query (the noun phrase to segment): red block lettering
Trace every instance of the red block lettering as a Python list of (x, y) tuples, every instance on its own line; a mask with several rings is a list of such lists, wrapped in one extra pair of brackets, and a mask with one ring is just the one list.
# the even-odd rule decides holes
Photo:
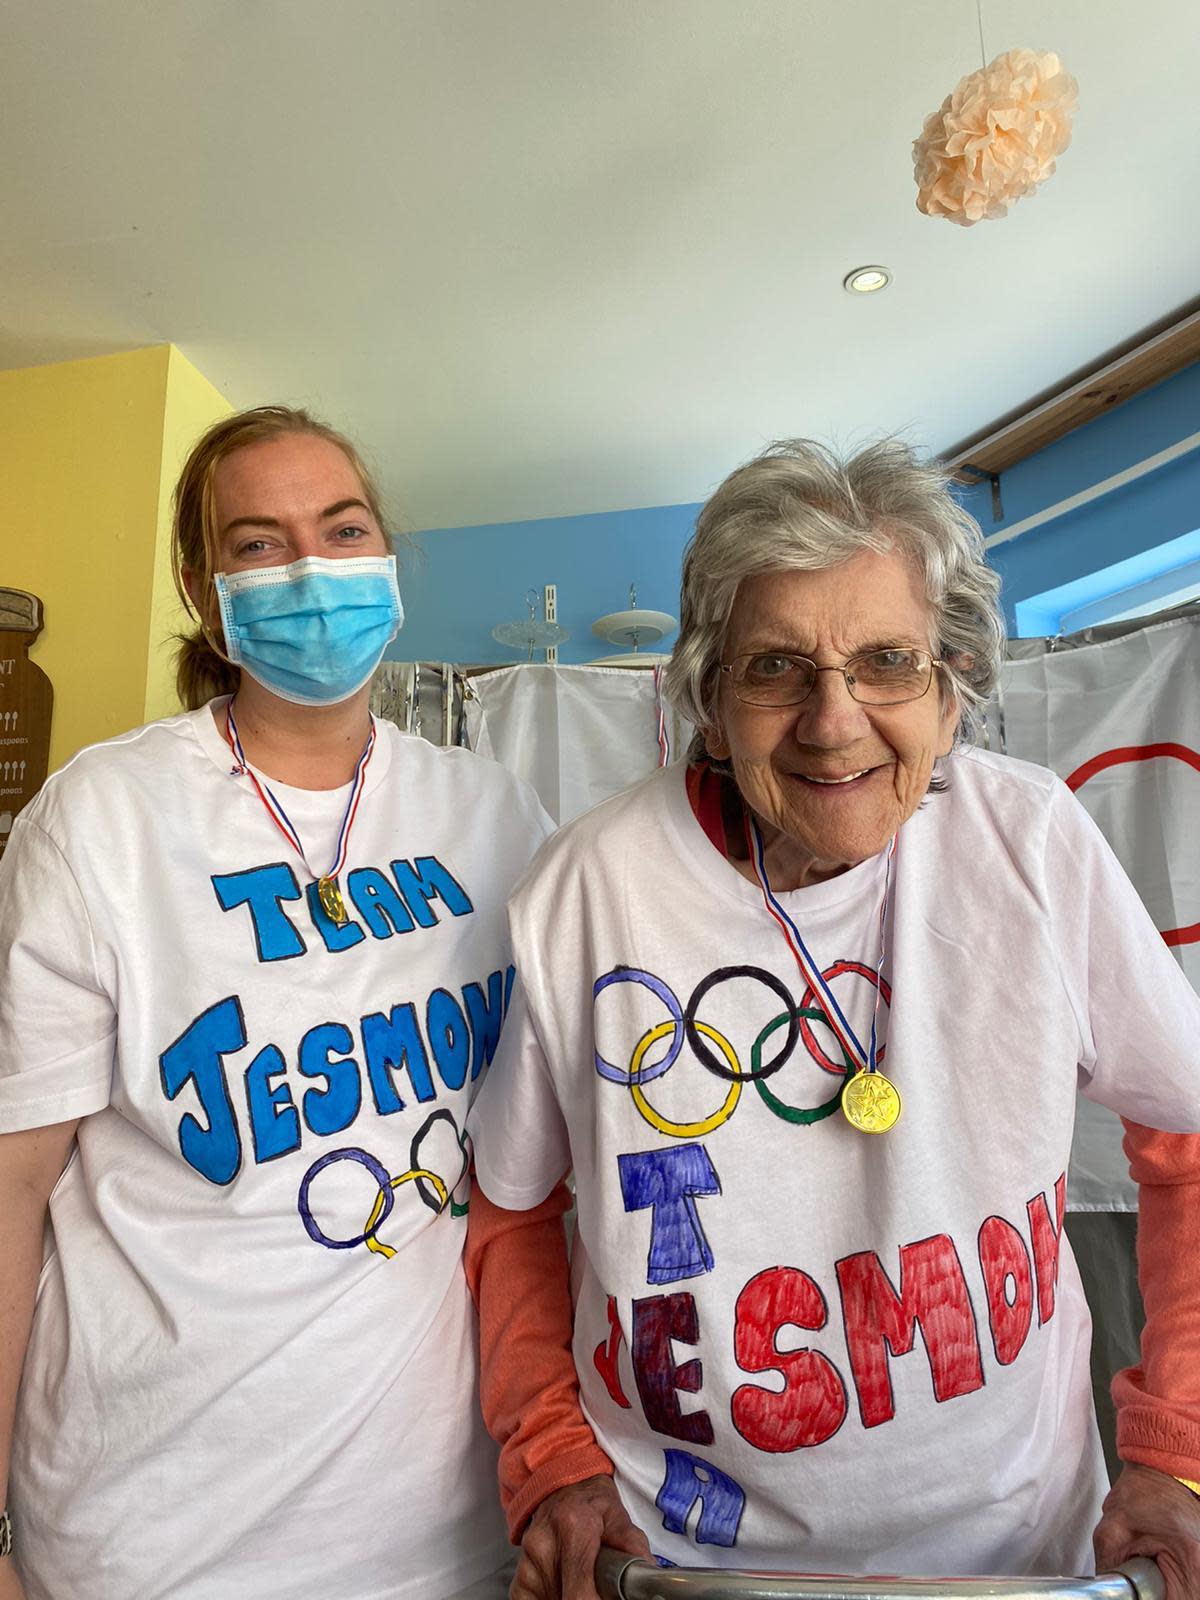
[(1032, 1318), (1032, 1275), (1027, 1247), (1018, 1230), (1006, 1220), (998, 1216), (991, 1216), (981, 1225), (978, 1242), (979, 1258), (987, 1295), (990, 1327), (997, 1360), (1002, 1365), (1011, 1364), (1020, 1352), (1028, 1335)]
[(607, 1298), (607, 1312), (609, 1327), (608, 1339), (597, 1345), (594, 1352), (593, 1361), (614, 1403), (623, 1408), (631, 1409), (631, 1403), (625, 1394), (621, 1383), (619, 1369), (619, 1352), (625, 1337), (618, 1315), (616, 1298), (610, 1294)]
[(1065, 1205), (1065, 1173), (1058, 1178), (1055, 1185), (1056, 1223), (1051, 1221), (1048, 1203), (1043, 1193), (1028, 1202), (1027, 1209), (1030, 1225), (1036, 1274), (1039, 1327), (1048, 1322), (1054, 1314), (1058, 1276), (1060, 1247)]
[(731, 1410), (734, 1427), (752, 1445), (762, 1451), (780, 1453), (821, 1444), (838, 1431), (847, 1413), (846, 1389), (837, 1370), (825, 1356), (809, 1349), (780, 1352), (775, 1339), (785, 1325), (818, 1331), (828, 1322), (825, 1298), (812, 1278), (798, 1269), (778, 1267), (761, 1271), (744, 1286), (735, 1305), (734, 1356), (740, 1368), (748, 1372), (781, 1371), (786, 1383), (782, 1393), (749, 1384), (739, 1387), (732, 1396)]
[(912, 1350), (916, 1326), (920, 1326), (930, 1365), (935, 1397), (940, 1402), (977, 1390), (984, 1384), (980, 1349), (972, 1305), (959, 1258), (952, 1240), (944, 1234), (903, 1246), (900, 1251), (900, 1293), (896, 1293), (875, 1252), (865, 1251), (838, 1261), (836, 1269), (842, 1299), (847, 1344), (864, 1427), (873, 1427), (892, 1419), (895, 1408), (887, 1355), (903, 1355)]

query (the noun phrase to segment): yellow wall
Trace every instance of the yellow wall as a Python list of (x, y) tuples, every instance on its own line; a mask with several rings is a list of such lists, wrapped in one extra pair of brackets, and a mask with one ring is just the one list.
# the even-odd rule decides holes
[(0, 373), (0, 585), (30, 590), (44, 601), (45, 627), (31, 655), (49, 676), (56, 692), (49, 763), (54, 770), (82, 746), (116, 734), (168, 709), (163, 658), (154, 630), (170, 626), (161, 577), (169, 535), (169, 492), (189, 438), (230, 407), (176, 351), (163, 346), (116, 355)]
[(171, 565), (172, 496), (177, 478), (194, 443), (211, 424), (233, 409), (210, 382), (175, 348), (170, 346), (162, 435), (155, 562), (149, 614), (144, 716), (147, 721), (177, 712), (181, 708), (175, 691), (175, 634), (195, 628), (177, 596)]

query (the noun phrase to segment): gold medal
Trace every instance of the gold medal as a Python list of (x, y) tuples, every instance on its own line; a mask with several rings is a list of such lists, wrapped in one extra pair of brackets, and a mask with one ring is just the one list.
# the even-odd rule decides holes
[(884, 1133), (893, 1127), (901, 1113), (901, 1100), (898, 1090), (883, 1073), (860, 1070), (846, 1082), (842, 1095), (841, 1108), (847, 1120), (860, 1131), (871, 1134)]
[(339, 926), (345, 926), (349, 920), (336, 879), (329, 875), (318, 879), (318, 895), (323, 909), (332, 922)]

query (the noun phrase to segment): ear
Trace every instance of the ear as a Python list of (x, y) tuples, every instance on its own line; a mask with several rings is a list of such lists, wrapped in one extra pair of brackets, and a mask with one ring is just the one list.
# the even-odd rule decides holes
[(730, 747), (722, 731), (718, 726), (702, 729), (706, 751), (713, 760), (728, 760), (731, 753)]
[[(940, 706), (939, 722), (936, 743), (936, 756), (941, 757), (948, 755), (953, 747), (955, 735), (962, 715), (962, 707), (954, 688), (953, 680), (946, 674), (950, 692)], [(947, 658), (947, 664), (956, 670), (970, 670), (975, 658), (969, 653), (959, 653)], [(940, 682), (937, 689), (940, 701), (942, 693)], [(936, 674), (940, 679), (943, 674)]]
[(184, 588), (198, 617), (205, 626), (219, 628), (218, 611), (215, 602), (215, 593), (211, 584), (205, 589), (201, 575), (194, 569), (185, 564), (181, 569), (181, 576)]

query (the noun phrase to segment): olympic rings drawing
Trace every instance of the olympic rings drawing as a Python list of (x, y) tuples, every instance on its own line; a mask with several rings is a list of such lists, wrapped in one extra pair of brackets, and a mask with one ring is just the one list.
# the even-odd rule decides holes
[[(716, 969), (698, 984), (688, 1004), (684, 1018), (685, 1030), (690, 1044), (703, 1065), (720, 1077), (766, 1078), (781, 1068), (794, 1050), (800, 1027), (800, 1020), (790, 994), (783, 982), (768, 971), (749, 965)], [(697, 1037), (702, 1030), (695, 1022), (695, 1015), (701, 1000), (718, 984), (737, 978), (752, 978), (761, 982), (783, 1001), (788, 1017), (788, 1034), (782, 1049), (772, 1062), (744, 1071), (735, 1065), (736, 1070), (732, 1072), (717, 1061)]]
[[(618, 967), (597, 980), (593, 992), (593, 1002), (605, 988), (618, 983), (632, 982), (646, 987), (663, 1002), (672, 1018), (674, 1026), (667, 1030), (673, 1034), (671, 1047), (661, 1061), (645, 1069), (640, 1080), (643, 1084), (663, 1075), (675, 1063), (684, 1042), (684, 1015), (677, 998), (667, 985), (651, 973), (627, 967)], [(610, 1081), (627, 1086), (631, 1085), (632, 1077), (605, 1060), (597, 1050), (594, 1055), (597, 1074)]]
[(647, 1102), (639, 1082), (640, 1062), (647, 1049), (678, 1025), (672, 1020), (649, 1030), (635, 1048), (630, 1066), (629, 1085), (633, 1099), (644, 1119), (659, 1131), (678, 1137), (698, 1137), (710, 1132), (727, 1120), (735, 1108), (742, 1091), (741, 1070), (736, 1056), (730, 1043), (714, 1029), (703, 1023), (695, 1024), (697, 1029), (712, 1039), (719, 1047), (729, 1063), (733, 1081), (722, 1107), (708, 1117), (692, 1123), (674, 1122), (664, 1117)]
[[(316, 1243), (333, 1250), (353, 1249), (365, 1244), (370, 1251), (390, 1259), (396, 1255), (396, 1249), (378, 1238), (378, 1230), (388, 1221), (396, 1202), (397, 1191), (411, 1183), (419, 1197), (438, 1217), (449, 1208), (451, 1216), (462, 1217), (469, 1209), (469, 1201), (456, 1202), (453, 1196), (466, 1179), (470, 1168), (470, 1140), (465, 1131), (460, 1131), (452, 1112), (444, 1108), (432, 1112), (411, 1140), (408, 1169), (394, 1177), (374, 1155), (358, 1147), (345, 1147), (326, 1152), (314, 1161), (302, 1179), (298, 1195), (298, 1211), (307, 1233)], [(378, 1189), (363, 1231), (346, 1238), (333, 1237), (316, 1221), (310, 1197), (314, 1180), (334, 1163), (349, 1161), (362, 1166), (374, 1180)], [(458, 1173), (449, 1181), (428, 1165), (420, 1155), (421, 1145), (436, 1123), (446, 1120), (461, 1156)]]
[[(375, 1231), (383, 1217), (385, 1204), (385, 1191), (381, 1188), (373, 1207), (363, 1236), (369, 1249), (390, 1259), (396, 1255), (395, 1249), (381, 1242), (375, 1235)], [(393, 1192), (404, 1184), (413, 1181), (427, 1180), (434, 1185), (441, 1198), (443, 1208), (449, 1197), (445, 1184), (439, 1176), (429, 1170), (413, 1168), (403, 1174), (389, 1180), (388, 1191)]]
[[(864, 978), (878, 989), (883, 1002), (890, 1008), (891, 1000), (891, 985), (872, 968), (863, 962), (843, 960), (835, 963), (821, 974), (827, 983), (832, 983), (833, 979), (848, 972)], [(853, 1070), (834, 1061), (826, 1055), (817, 1042), (807, 1017), (801, 1022), (801, 1034), (809, 1054), (824, 1070), (840, 1077)], [(815, 994), (812, 985), (807, 985), (801, 999), (800, 1006), (802, 1012), (813, 1005)], [(877, 1062), (881, 1066), (886, 1053), (886, 1044), (878, 1049)], [(817, 1017), (824, 1021), (823, 1014), (817, 1011)]]
[[(841, 1064), (824, 1051), (813, 1030), (814, 1023), (830, 1026), (808, 987), (799, 1007), (783, 982), (771, 972), (752, 966), (721, 967), (700, 981), (685, 1007), (666, 983), (649, 971), (621, 966), (595, 980), (592, 1002), (613, 985), (631, 982), (651, 992), (666, 1008), (668, 1019), (648, 1028), (634, 1046), (627, 1071), (616, 1066), (594, 1048), (595, 1067), (600, 1078), (628, 1089), (640, 1116), (658, 1132), (679, 1138), (703, 1137), (728, 1121), (738, 1104), (745, 1084), (752, 1081), (763, 1104), (774, 1116), (792, 1125), (809, 1126), (832, 1115), (839, 1107), (844, 1084), (855, 1072), (855, 1064), (843, 1048)], [(751, 1047), (749, 1065), (743, 1065), (732, 1042), (712, 1025), (698, 1020), (697, 1012), (705, 999), (720, 983), (745, 978), (762, 984), (783, 1008), (761, 1028)], [(650, 1104), (645, 1086), (663, 1077), (678, 1060), (684, 1041), (707, 1071), (729, 1085), (725, 1098), (717, 1109), (695, 1119), (674, 1120)], [(798, 1041), (817, 1065), (840, 1078), (833, 1095), (811, 1107), (788, 1104), (767, 1082), (793, 1057)], [(875, 981), (875, 971), (859, 962), (839, 961), (822, 974), (827, 981), (849, 972)], [(768, 1043), (783, 1029), (783, 1042), (764, 1060)], [(664, 1055), (647, 1064), (649, 1052), (669, 1039)], [(879, 994), (890, 1005), (890, 986), (880, 981)]]
[[(839, 1108), (845, 1081), (854, 1073), (854, 1062), (846, 1055), (842, 1076), (843, 1080), (830, 1098), (815, 1107), (805, 1108), (794, 1107), (778, 1098), (765, 1082), (761, 1074), (755, 1080), (755, 1086), (764, 1103), (779, 1118), (797, 1125), (811, 1125), (831, 1115)], [(752, 1046), (751, 1061), (753, 1066), (760, 1055), (764, 1040), (787, 1020), (787, 1014), (782, 1014), (766, 1025)], [(817, 1008), (803, 1007), (799, 1014), (805, 1019), (818, 1020), (827, 1023), (823, 1013)], [(815, 1041), (809, 1052), (822, 1064), (815, 1054)]]

